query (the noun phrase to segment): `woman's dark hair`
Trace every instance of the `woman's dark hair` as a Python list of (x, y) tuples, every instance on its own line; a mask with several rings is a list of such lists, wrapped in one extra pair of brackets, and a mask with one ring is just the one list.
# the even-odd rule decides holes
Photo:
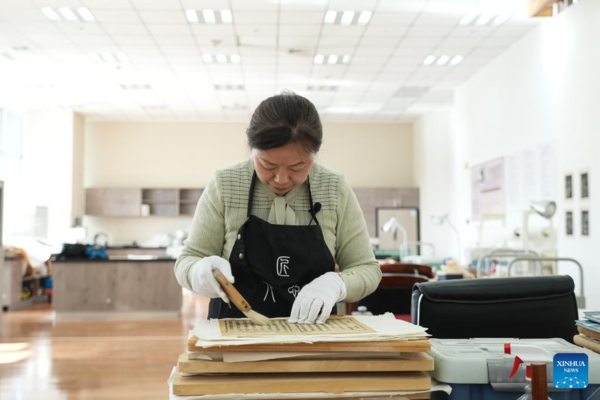
[(248, 143), (251, 149), (266, 150), (282, 147), (288, 144), (294, 143), (315, 154), (319, 151), (322, 141), (322, 127), (319, 115), (314, 105), (307, 99), (292, 92), (284, 92), (281, 94), (273, 96), (261, 102), (254, 112), (247, 130)]

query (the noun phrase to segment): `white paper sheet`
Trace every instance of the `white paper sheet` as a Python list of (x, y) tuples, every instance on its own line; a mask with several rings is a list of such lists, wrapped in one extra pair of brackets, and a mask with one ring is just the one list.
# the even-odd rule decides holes
[(318, 335), (313, 335), (309, 337), (302, 335), (284, 335), (257, 337), (248, 337), (226, 336), (221, 335), (218, 320), (203, 321), (196, 323), (193, 331), (195, 336), (199, 338), (197, 346), (207, 348), (215, 346), (228, 346), (258, 344), (289, 343), (304, 343), (350, 341), (366, 341), (407, 340), (418, 339), (428, 336), (425, 328), (397, 319), (390, 312), (380, 316), (356, 316), (356, 319), (373, 329), (376, 333), (370, 333)]
[(442, 391), (450, 394), (452, 389), (449, 385), (437, 382), (433, 378), (431, 384), (431, 389), (427, 391), (387, 392), (347, 392), (342, 394), (322, 393), (296, 393), (274, 394), (230, 394), (212, 395), (190, 396), (177, 396), (173, 394), (172, 385), (173, 377), (176, 371), (176, 367), (174, 367), (168, 380), (169, 390), (169, 400), (236, 400), (240, 399), (245, 400), (257, 400), (280, 399), (284, 397), (287, 399), (329, 399), (342, 398), (379, 399), (385, 398), (390, 399), (401, 399), (408, 394), (423, 393), (438, 391)]

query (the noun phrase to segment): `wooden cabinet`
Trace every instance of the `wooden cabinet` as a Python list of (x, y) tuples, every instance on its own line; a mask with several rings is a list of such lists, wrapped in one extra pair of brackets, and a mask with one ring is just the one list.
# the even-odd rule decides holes
[(180, 312), (182, 300), (182, 289), (176, 280), (173, 270), (174, 261), (105, 261), (55, 262), (53, 274), (53, 309), (59, 314), (85, 314), (113, 312), (130, 313), (155, 313), (161, 315), (167, 314), (175, 315)]
[(149, 210), (149, 216), (168, 216), (193, 215), (197, 204), (203, 191), (203, 188), (143, 188), (139, 189), (133, 188), (86, 188), (86, 215), (103, 216), (142, 216), (142, 205), (147, 206)]
[(86, 200), (85, 209), (86, 215), (107, 216), (141, 216), (141, 211), (142, 189), (130, 188), (88, 188), (86, 191)]

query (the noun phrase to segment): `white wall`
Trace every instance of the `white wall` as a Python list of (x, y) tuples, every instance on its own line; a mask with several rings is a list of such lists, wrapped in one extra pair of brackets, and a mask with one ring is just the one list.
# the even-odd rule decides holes
[[(247, 125), (242, 123), (142, 123), (87, 121), (85, 125), (84, 187), (203, 187), (207, 184), (215, 169), (228, 166), (248, 157), (245, 132)], [(354, 187), (414, 187), (412, 126), (408, 124), (332, 124), (324, 125), (324, 143), (318, 156), (319, 162), (344, 173)], [(189, 230), (191, 218), (116, 218), (84, 217), (84, 225), (88, 227), (89, 238), (99, 231), (110, 233), (110, 244), (128, 244), (135, 240), (141, 244), (152, 236), (162, 232), (172, 233), (176, 229)]]
[(84, 189), (84, 124), (85, 118), (80, 114), (75, 113), (73, 117), (73, 137), (72, 144), (73, 148), (72, 197), (72, 214), (73, 218), (79, 218), (84, 216), (84, 204), (85, 198)]
[[(41, 219), (36, 219), (36, 206), (47, 207), (47, 239), (58, 247), (63, 240), (68, 227), (72, 225), (73, 181), (73, 111), (57, 110), (55, 111), (27, 111), (24, 116), (21, 202), (18, 211), (22, 216), (22, 220), (25, 225), (34, 225), (42, 223)], [(31, 236), (32, 232), (28, 231), (23, 233)]]
[[(559, 230), (559, 255), (565, 257), (573, 257), (582, 262), (585, 268), (585, 287), (589, 308), (600, 308), (600, 292), (596, 289), (600, 278), (600, 270), (597, 266), (597, 257), (593, 250), (600, 247), (600, 173), (600, 136), (598, 132), (598, 94), (600, 90), (600, 53), (596, 52), (600, 38), (600, 1), (581, 1), (556, 17), (546, 20), (458, 89), (455, 98), (455, 160), (452, 165), (458, 185), (455, 199), (463, 237), (473, 240), (472, 228), (464, 223), (470, 216), (470, 185), (469, 172), (465, 167), (532, 147), (544, 142), (554, 141), (556, 145), (558, 169), (556, 180), (559, 190), (559, 208), (554, 220)], [(591, 199), (585, 203), (579, 200), (564, 202), (563, 174), (568, 171), (577, 173), (583, 169), (590, 170)], [(580, 236), (580, 211), (583, 206), (591, 209), (591, 237)], [(564, 217), (566, 208), (575, 211), (575, 237), (564, 236)], [(564, 267), (561, 271), (575, 274), (573, 269)], [(575, 191), (579, 188), (579, 179), (575, 178)]]
[[(440, 111), (425, 115), (416, 120), (414, 124), (414, 157), (415, 181), (420, 191), (421, 235), (421, 241), (435, 244), (436, 256), (447, 257), (459, 257), (456, 235), (447, 224), (436, 226), (431, 223), (431, 214), (447, 214), (451, 223), (456, 224), (456, 217), (454, 199), (453, 171), (450, 167), (453, 161), (452, 115), (450, 111)], [(424, 252), (430, 250), (425, 248)]]

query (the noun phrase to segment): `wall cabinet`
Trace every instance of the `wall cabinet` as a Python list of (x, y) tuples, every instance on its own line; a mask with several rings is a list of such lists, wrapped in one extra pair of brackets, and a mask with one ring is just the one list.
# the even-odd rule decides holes
[[(203, 191), (203, 188), (86, 188), (85, 215), (102, 216), (189, 216), (193, 215), (197, 204)], [(147, 208), (147, 213), (142, 212), (142, 208)]]

